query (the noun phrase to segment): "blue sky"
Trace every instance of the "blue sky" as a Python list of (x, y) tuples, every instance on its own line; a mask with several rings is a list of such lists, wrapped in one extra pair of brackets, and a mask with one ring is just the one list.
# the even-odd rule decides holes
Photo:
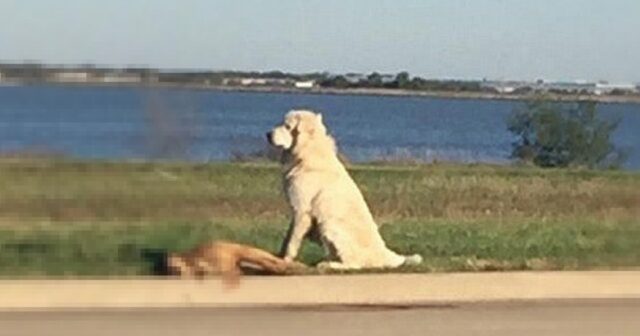
[(307, 71), (356, 72), (395, 72), (403, 70), (426, 77), (457, 78), (587, 80), (640, 81), (640, 0), (393, 0), (238, 0), (234, 1), (198, 0), (0, 0), (0, 61), (32, 60), (55, 63), (94, 63), (110, 65), (143, 65), (168, 68)]

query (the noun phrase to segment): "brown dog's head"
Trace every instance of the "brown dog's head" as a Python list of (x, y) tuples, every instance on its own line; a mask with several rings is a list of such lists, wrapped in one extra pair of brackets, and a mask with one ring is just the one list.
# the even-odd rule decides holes
[(293, 110), (285, 115), (283, 124), (277, 126), (271, 131), (267, 133), (267, 138), (270, 144), (285, 150), (289, 150), (297, 145), (305, 142), (309, 139), (317, 135), (326, 135), (326, 129), (322, 121), (322, 115), (308, 110)]
[(184, 276), (191, 276), (195, 275), (194, 269), (187, 262), (184, 257), (178, 254), (174, 253), (170, 253), (167, 257), (166, 264), (167, 262), (167, 268), (169, 275)]

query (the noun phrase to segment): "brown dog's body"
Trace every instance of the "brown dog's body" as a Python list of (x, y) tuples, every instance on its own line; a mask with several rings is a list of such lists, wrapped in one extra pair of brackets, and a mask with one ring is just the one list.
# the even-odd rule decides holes
[(221, 275), (226, 282), (230, 283), (234, 283), (242, 273), (241, 265), (251, 267), (269, 274), (286, 274), (291, 273), (293, 269), (304, 267), (302, 264), (287, 262), (264, 250), (245, 245), (222, 241), (214, 241), (197, 247), (184, 253), (172, 253), (168, 255), (167, 264), (170, 274), (186, 277), (191, 277), (209, 275)]

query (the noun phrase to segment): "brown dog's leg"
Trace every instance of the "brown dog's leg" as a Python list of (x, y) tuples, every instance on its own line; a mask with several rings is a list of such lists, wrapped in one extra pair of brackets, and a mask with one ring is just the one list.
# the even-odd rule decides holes
[(307, 268), (304, 264), (294, 261), (288, 262), (266, 251), (260, 249), (247, 246), (243, 251), (240, 257), (240, 260), (257, 266), (267, 273), (270, 274), (281, 275), (294, 273), (297, 270), (301, 270)]
[(218, 264), (219, 272), (222, 278), (225, 287), (229, 288), (234, 288), (238, 286), (240, 278), (242, 274), (241, 270), (239, 266), (239, 262), (238, 258), (232, 255), (222, 255), (218, 257)]

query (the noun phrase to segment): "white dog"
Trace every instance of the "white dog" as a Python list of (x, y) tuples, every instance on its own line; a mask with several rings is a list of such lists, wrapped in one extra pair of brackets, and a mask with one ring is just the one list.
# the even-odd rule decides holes
[(322, 121), (322, 116), (306, 110), (293, 110), (286, 115), (283, 124), (274, 128), (267, 136), (270, 143), (283, 149), (284, 181), (285, 191), (293, 213), (293, 218), (283, 245), (282, 255), (288, 262), (296, 258), (303, 239), (312, 228), (319, 237), (330, 259), (317, 265), (319, 268), (346, 269), (377, 268), (393, 268), (406, 264), (419, 264), (422, 260), (420, 255), (405, 256), (397, 254), (388, 248), (379, 233), (378, 228), (360, 191), (338, 158), (334, 139), (329, 135)]

